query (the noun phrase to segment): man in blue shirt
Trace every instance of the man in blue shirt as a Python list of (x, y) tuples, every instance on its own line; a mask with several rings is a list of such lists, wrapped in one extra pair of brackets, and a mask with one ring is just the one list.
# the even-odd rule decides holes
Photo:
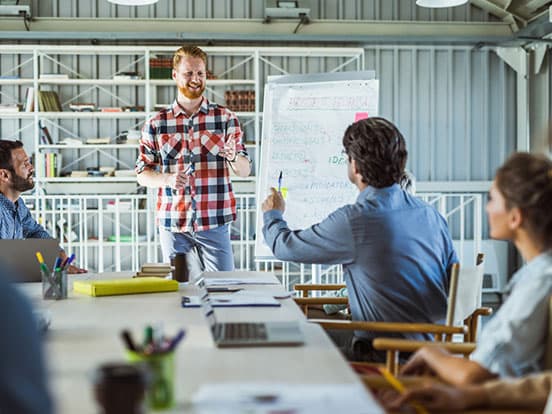
[[(348, 175), (351, 182), (359, 189), (360, 193), (355, 204), (347, 205), (333, 212), (322, 222), (303, 230), (290, 230), (283, 218), (285, 203), (281, 194), (274, 189), (263, 204), (264, 220), (263, 234), (268, 245), (277, 259), (296, 262), (324, 264), (342, 264), (348, 291), (352, 319), (362, 321), (424, 322), (431, 323), (441, 322), (445, 319), (450, 267), (457, 259), (445, 220), (435, 209), (402, 189), (399, 184), (404, 172), (407, 156), (405, 141), (399, 130), (390, 122), (382, 118), (368, 118), (350, 125), (345, 132), (343, 139), (344, 150), (348, 157)], [(371, 339), (381, 334), (359, 331), (341, 345), (347, 357), (354, 359), (382, 360), (382, 356), (371, 349)], [(414, 339), (432, 339), (428, 334), (396, 334), (392, 336)], [(333, 338), (338, 342), (344, 339)]]
[[(20, 141), (0, 140), (0, 239), (52, 238), (49, 234), (32, 216), (20, 196), (22, 192), (34, 189), (34, 168)], [(82, 273), (87, 271), (72, 265), (68, 269), (68, 273)], [(65, 260), (66, 256), (64, 251), (60, 249), (60, 257)]]

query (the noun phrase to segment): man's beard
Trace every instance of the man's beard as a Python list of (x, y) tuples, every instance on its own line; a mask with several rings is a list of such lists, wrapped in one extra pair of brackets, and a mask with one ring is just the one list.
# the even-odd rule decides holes
[(31, 174), (28, 178), (24, 178), (12, 172), (12, 188), (18, 192), (22, 192), (33, 189), (35, 185)]
[(186, 98), (191, 99), (196, 99), (202, 96), (203, 93), (205, 89), (205, 85), (203, 84), (202, 83), (199, 90), (190, 91), (187, 84), (185, 87), (178, 88), (181, 94), (185, 96)]

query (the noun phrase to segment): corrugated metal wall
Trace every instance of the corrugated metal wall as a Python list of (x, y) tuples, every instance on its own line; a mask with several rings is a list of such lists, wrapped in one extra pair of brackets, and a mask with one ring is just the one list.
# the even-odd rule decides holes
[(410, 154), (409, 167), (420, 181), (448, 181), (491, 180), (495, 170), (515, 147), (516, 119), (515, 113), (516, 99), (515, 73), (492, 51), (479, 49), (435, 47), (391, 47), (366, 48), (366, 69), (375, 69), (380, 82), (380, 114), (392, 120), (399, 126), (407, 141)]
[[(160, 0), (156, 5), (139, 7), (117, 6), (110, 3), (106, 0), (30, 0), (34, 16), (53, 17), (107, 17), (198, 18), (233, 18), (260, 19), (264, 18), (264, 0)], [(417, 7), (414, 0), (299, 0), (300, 7), (311, 8), (310, 16), (314, 19), (388, 20), (461, 21), (484, 21), (496, 19), (477, 7), (466, 6), (444, 9), (430, 9)]]

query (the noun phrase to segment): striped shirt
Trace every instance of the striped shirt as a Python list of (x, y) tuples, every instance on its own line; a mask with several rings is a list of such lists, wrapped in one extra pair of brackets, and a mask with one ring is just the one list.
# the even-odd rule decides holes
[(137, 175), (146, 169), (169, 173), (184, 170), (192, 163), (195, 170), (190, 177), (190, 184), (183, 189), (176, 190), (169, 187), (159, 187), (157, 202), (157, 222), (160, 227), (175, 232), (193, 232), (209, 230), (233, 221), (236, 217), (236, 203), (233, 193), (226, 159), (218, 154), (228, 140), (235, 139), (237, 153), (249, 158), (242, 141), (243, 134), (236, 115), (226, 108), (204, 98), (199, 109), (193, 116), (188, 116), (176, 100), (170, 107), (162, 110), (146, 122), (143, 128), (136, 168)]

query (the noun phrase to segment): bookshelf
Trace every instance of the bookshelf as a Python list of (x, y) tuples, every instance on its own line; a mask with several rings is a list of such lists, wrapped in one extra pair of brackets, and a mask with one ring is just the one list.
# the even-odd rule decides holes
[[(81, 206), (91, 198), (147, 197), (138, 186), (135, 176), (130, 175), (138, 153), (137, 139), (125, 141), (124, 136), (135, 136), (145, 121), (157, 111), (160, 105), (170, 105), (176, 96), (174, 82), (170, 77), (170, 58), (179, 45), (167, 46), (9, 45), (0, 48), (0, 136), (5, 139), (20, 139), (29, 154), (34, 154), (37, 173), (35, 194), (29, 198), (36, 200), (34, 213), (40, 218), (53, 208), (40, 200), (48, 200), (52, 206), (55, 199), (80, 200)], [(262, 99), (264, 86), (269, 76), (302, 73), (363, 70), (365, 50), (358, 48), (244, 47), (203, 47), (209, 57), (208, 67), (209, 71), (205, 94), (210, 100), (230, 107), (236, 112), (245, 134), (245, 144), (253, 160), (254, 173), (248, 178), (231, 177), (238, 200), (238, 220), (232, 228), (232, 241), (236, 255), (236, 266), (240, 269), (253, 269), (253, 242), (255, 235), (255, 173), (258, 169), (262, 123)], [(146, 241), (138, 239), (125, 244), (109, 241), (107, 231), (88, 240), (82, 230), (89, 227), (88, 235), (97, 230), (99, 218), (91, 228), (84, 216), (93, 210), (82, 207), (73, 218), (73, 231), (78, 235), (80, 254), (89, 268), (99, 270), (138, 270), (136, 257), (144, 256), (143, 245), (152, 252), (158, 249), (153, 227), (149, 234), (145, 222), (153, 226), (155, 205), (146, 202), (145, 210), (135, 209), (138, 235), (146, 236)], [(59, 101), (59, 106), (53, 104), (40, 107), (40, 98), (37, 92), (46, 93), (50, 101)], [(117, 256), (129, 250), (129, 245), (136, 245), (132, 258), (127, 260)], [(47, 161), (56, 165), (49, 168), (38, 165)], [(43, 139), (45, 127), (51, 140)], [(108, 139), (100, 143), (88, 144), (98, 139)], [(10, 110), (18, 104), (22, 111)], [(153, 261), (158, 257), (146, 253)], [(101, 249), (107, 249), (99, 260)], [(113, 250), (118, 243), (121, 250)], [(83, 111), (70, 111), (80, 107)], [(102, 210), (108, 216), (113, 213)], [(31, 90), (33, 99), (28, 98)]]

